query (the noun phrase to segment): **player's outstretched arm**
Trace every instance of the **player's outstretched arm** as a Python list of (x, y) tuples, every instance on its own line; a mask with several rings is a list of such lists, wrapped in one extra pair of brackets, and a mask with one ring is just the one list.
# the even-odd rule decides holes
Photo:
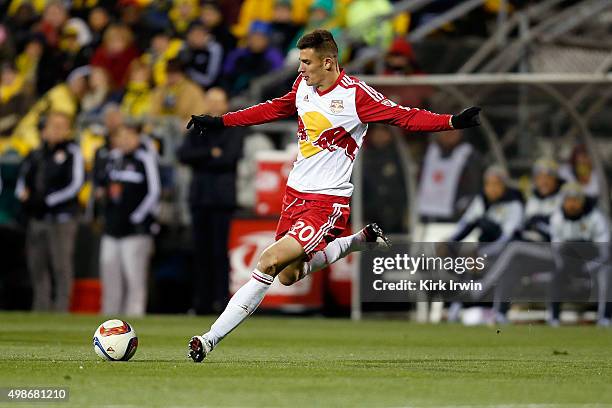
[(208, 115), (193, 115), (186, 128), (188, 129), (195, 125), (201, 132), (207, 129), (220, 129), (224, 127), (243, 126), (248, 126), (260, 124), (289, 117), (296, 113), (295, 98), (297, 88), (301, 80), (301, 76), (299, 76), (294, 83), (290, 92), (281, 97), (275, 98), (241, 110), (227, 113), (220, 117), (216, 117)]
[(427, 110), (402, 106), (390, 100), (370, 86), (361, 81), (350, 79), (356, 88), (356, 96), (357, 112), (362, 123), (370, 123), (374, 122), (391, 124), (412, 131), (423, 131), (432, 132), (466, 128), (480, 125), (479, 113), (481, 109), (477, 107), (470, 107), (455, 115), (434, 113)]

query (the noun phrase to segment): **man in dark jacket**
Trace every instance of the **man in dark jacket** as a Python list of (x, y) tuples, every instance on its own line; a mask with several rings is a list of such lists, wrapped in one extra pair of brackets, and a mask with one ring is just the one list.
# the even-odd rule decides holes
[(225, 89), (229, 90), (230, 94), (236, 95), (248, 88), (251, 82), (257, 78), (283, 67), (283, 55), (279, 50), (270, 45), (270, 40), (271, 28), (269, 24), (261, 21), (254, 21), (251, 25), (245, 46), (237, 48), (229, 53), (224, 63), (224, 76), (222, 83)]
[[(228, 243), (230, 223), (236, 203), (236, 172), (237, 164), (242, 152), (242, 137), (244, 130), (237, 128), (227, 128), (214, 132), (208, 132), (205, 138), (193, 129), (188, 132), (182, 145), (177, 152), (180, 161), (193, 169), (189, 200), (191, 209), (196, 279), (193, 306), (197, 314), (202, 314), (221, 311), (228, 301), (229, 285), (229, 272)], [(228, 111), (227, 95), (221, 88), (213, 88), (206, 94), (213, 115), (222, 115)]]
[(215, 84), (221, 72), (223, 57), (223, 49), (221, 45), (216, 42), (206, 27), (201, 23), (196, 22), (191, 25), (187, 34), (186, 42), (186, 46), (181, 50), (180, 57), (186, 65), (186, 74), (196, 83), (205, 89), (209, 88)]
[(408, 207), (406, 187), (405, 172), (401, 162), (399, 141), (395, 140), (392, 127), (378, 124), (370, 127), (368, 134), (368, 142), (363, 153), (363, 179), (364, 213), (365, 218), (368, 223), (375, 222), (385, 231), (391, 233), (401, 233), (407, 231)]
[(146, 310), (147, 296), (147, 282), (149, 262), (153, 253), (153, 241), (152, 234), (156, 232), (155, 216), (158, 209), (161, 187), (157, 159), (157, 155), (142, 143), (139, 126), (132, 124), (124, 124), (115, 132), (112, 142), (115, 147), (109, 154), (106, 170), (105, 184), (104, 233), (101, 244), (100, 255), (100, 271), (103, 288), (102, 310), (104, 314), (124, 314), (134, 316), (143, 316)]
[[(22, 163), (15, 193), (20, 201), (29, 220), (27, 235), (27, 259), (34, 289), (33, 310), (53, 310), (63, 312), (68, 311), (73, 279), (73, 257), (77, 223), (76, 217), (78, 210), (77, 195), (84, 181), (84, 165), (79, 146), (70, 139), (72, 128), (72, 118), (66, 114), (52, 111), (47, 117), (41, 135), (43, 142), (41, 147), (31, 152)], [(48, 268), (51, 265), (55, 287), (55, 300), (51, 302), (51, 275)]]

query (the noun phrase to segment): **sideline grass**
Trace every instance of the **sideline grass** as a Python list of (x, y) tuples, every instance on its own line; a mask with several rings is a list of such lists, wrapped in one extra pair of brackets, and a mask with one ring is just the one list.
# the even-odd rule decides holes
[[(346, 320), (301, 318), (252, 318), (226, 339), (203, 364), (195, 364), (186, 359), (186, 344), (189, 337), (207, 327), (213, 319), (182, 316), (155, 316), (130, 320), (139, 337), (139, 348), (134, 358), (126, 363), (101, 361), (92, 350), (91, 338), (102, 317), (19, 313), (0, 313), (0, 387), (19, 386), (65, 386), (70, 388), (70, 402), (55, 404), (62, 407), (111, 406), (151, 407), (164, 406), (316, 407), (479, 406), (612, 406), (612, 330), (584, 327), (504, 326), (498, 334), (497, 328), (448, 325), (420, 325), (402, 321), (372, 320), (357, 323)], [(0, 403), (0, 406), (23, 407), (24, 403)], [(42, 407), (46, 404), (37, 403), (30, 406)]]

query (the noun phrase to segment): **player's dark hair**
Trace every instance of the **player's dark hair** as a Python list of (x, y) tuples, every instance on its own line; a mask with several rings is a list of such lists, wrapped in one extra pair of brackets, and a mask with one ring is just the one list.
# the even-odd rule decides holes
[(301, 50), (311, 48), (315, 50), (321, 57), (332, 57), (337, 58), (338, 54), (338, 47), (332, 35), (328, 30), (318, 29), (301, 37), (297, 44), (297, 48)]

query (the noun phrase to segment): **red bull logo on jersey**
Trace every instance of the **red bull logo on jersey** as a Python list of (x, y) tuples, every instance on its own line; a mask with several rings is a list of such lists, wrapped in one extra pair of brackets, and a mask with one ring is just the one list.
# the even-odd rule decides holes
[(359, 147), (357, 143), (350, 134), (342, 127), (335, 127), (337, 128), (328, 129), (321, 133), (317, 140), (313, 141), (312, 145), (328, 151), (335, 151), (339, 148), (344, 150), (345, 155), (354, 161)]
[(308, 141), (309, 137), (305, 126), (299, 114), (297, 119), (298, 123), (297, 136), (299, 141)]
[(330, 104), (330, 110), (334, 113), (336, 114), (341, 112), (344, 110), (343, 101), (344, 100), (332, 100)]

